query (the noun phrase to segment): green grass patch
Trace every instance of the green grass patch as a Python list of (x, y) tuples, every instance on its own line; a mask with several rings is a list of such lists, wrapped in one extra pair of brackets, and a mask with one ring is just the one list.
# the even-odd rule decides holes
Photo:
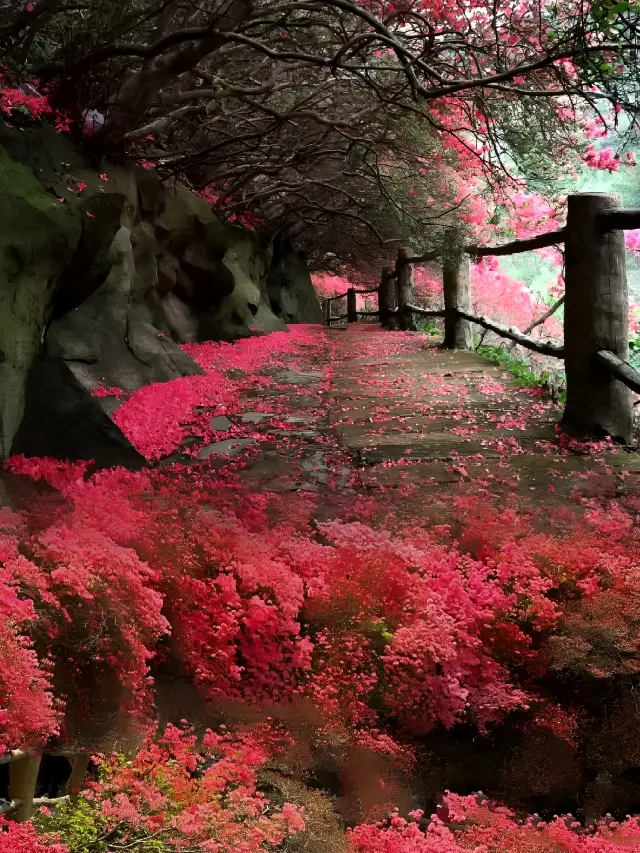
[(629, 363), (637, 369), (640, 369), (640, 338), (634, 338), (629, 343)]
[[(517, 387), (541, 387), (549, 390), (556, 389), (557, 399), (562, 402), (566, 402), (566, 392), (564, 388), (564, 373), (559, 371), (553, 373), (553, 377), (548, 371), (535, 371), (529, 358), (517, 355), (505, 348), (482, 345), (476, 350), (492, 363), (508, 372), (514, 379)], [(557, 386), (561, 386), (559, 391)]]
[(417, 322), (418, 330), (431, 336), (442, 335), (443, 331), (443, 326), (442, 321), (438, 322), (435, 318), (420, 317)]

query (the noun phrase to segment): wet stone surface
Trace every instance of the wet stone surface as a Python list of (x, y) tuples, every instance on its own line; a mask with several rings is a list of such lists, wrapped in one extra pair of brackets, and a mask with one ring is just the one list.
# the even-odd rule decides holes
[(229, 431), (232, 426), (232, 422), (225, 416), (218, 416), (211, 419), (210, 424), (211, 429), (215, 431)]
[(240, 438), (238, 439), (230, 439), (208, 445), (202, 448), (197, 454), (199, 459), (206, 459), (213, 455), (236, 456), (249, 445), (253, 444), (254, 439), (250, 438)]

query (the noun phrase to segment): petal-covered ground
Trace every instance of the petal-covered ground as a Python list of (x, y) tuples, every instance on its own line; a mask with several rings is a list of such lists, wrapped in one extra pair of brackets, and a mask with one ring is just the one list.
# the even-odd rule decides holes
[[(640, 670), (638, 553), (638, 460), (607, 443), (579, 444), (557, 431), (558, 407), (535, 391), (516, 388), (511, 378), (473, 353), (444, 353), (422, 334), (381, 331), (364, 325), (345, 329), (313, 327), (227, 344), (209, 343), (187, 347), (207, 373), (144, 388), (125, 399), (116, 416), (121, 429), (152, 464), (140, 471), (103, 470), (51, 460), (14, 458), (7, 464), (14, 477), (13, 507), (0, 516), (0, 601), (6, 621), (0, 669), (0, 733), (4, 747), (36, 745), (57, 732), (64, 741), (111, 749), (163, 719), (240, 719), (277, 720), (295, 743), (295, 763), (304, 777), (328, 753), (334, 766), (348, 768), (351, 754), (377, 756), (368, 777), (345, 769), (349, 821), (384, 814), (419, 784), (411, 776), (435, 741), (460, 724), (483, 748), (505, 728), (561, 745), (572, 768), (591, 729), (578, 726), (604, 682), (622, 692)], [(354, 835), (355, 849), (432, 850), (414, 828), (400, 823)], [(627, 711), (607, 722), (607, 742), (630, 720)], [(540, 759), (528, 776), (548, 776)], [(603, 767), (601, 745), (589, 748)]]

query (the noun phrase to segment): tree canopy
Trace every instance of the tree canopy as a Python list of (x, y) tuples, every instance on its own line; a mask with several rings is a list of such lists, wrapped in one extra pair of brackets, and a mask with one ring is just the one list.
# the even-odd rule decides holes
[(178, 176), (202, 191), (224, 217), (294, 241), (318, 268), (331, 268), (332, 260), (373, 267), (407, 238), (423, 249), (439, 244), (443, 229), (478, 191), (479, 181), (499, 193), (527, 181), (536, 188), (558, 187), (558, 163), (569, 169), (586, 151), (588, 126), (614, 126), (622, 109), (628, 114), (627, 136), (635, 132), (638, 82), (637, 42), (638, 14), (633, 2), (527, 0), (514, 4), (509, 0), (444, 3), (439, 0), (281, 2), (277, 0), (97, 0), (87, 4), (73, 0), (8, 0), (0, 5), (0, 59), (13, 83), (33, 86), (88, 135), (100, 154), (137, 156), (165, 177)]

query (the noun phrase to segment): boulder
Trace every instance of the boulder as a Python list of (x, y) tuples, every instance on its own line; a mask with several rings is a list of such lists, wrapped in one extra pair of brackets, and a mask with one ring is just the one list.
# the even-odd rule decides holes
[(299, 323), (320, 324), (324, 322), (322, 310), (308, 269), (302, 256), (294, 251), (289, 243), (275, 245), (273, 260), (267, 279), (267, 290), (272, 312), (286, 323)]
[(144, 300), (148, 288), (154, 289), (155, 266), (151, 263), (154, 247), (148, 227), (143, 224), (133, 231), (124, 224), (119, 228), (105, 257), (110, 269), (105, 281), (78, 306), (53, 319), (47, 332), (42, 356), (33, 363), (27, 390), (25, 415), (12, 450), (29, 455), (52, 455), (58, 458), (93, 459), (100, 465), (139, 464), (141, 458), (110, 419), (119, 404), (116, 397), (97, 397), (91, 392), (100, 387), (114, 387), (132, 392), (151, 382), (162, 382), (187, 375), (202, 374), (203, 370), (170, 339), (153, 325), (151, 313)]
[(203, 372), (179, 344), (207, 340), (225, 340), (286, 329), (286, 322), (322, 322), (319, 304), (302, 258), (288, 245), (273, 246), (251, 231), (221, 223), (204, 201), (182, 184), (163, 185), (154, 172), (134, 167), (90, 164), (81, 149), (46, 125), (20, 132), (0, 122), (0, 203), (10, 226), (0, 234), (0, 458), (12, 452), (94, 459), (101, 464), (140, 464), (140, 458), (111, 420), (121, 397), (95, 395), (97, 387), (115, 387), (131, 392), (144, 385)]
[(3, 214), (4, 225), (0, 232), (0, 455), (7, 455), (23, 415), (25, 386), (30, 365), (38, 353), (58, 280), (72, 257), (80, 239), (79, 219), (42, 186), (29, 167), (15, 161), (0, 146), (0, 204)]
[(193, 342), (198, 340), (198, 327), (197, 320), (187, 304), (180, 299), (175, 293), (169, 293), (161, 299), (161, 308), (173, 340), (182, 343)]
[(199, 338), (203, 340), (210, 339), (227, 340), (257, 334), (287, 330), (284, 322), (274, 315), (269, 302), (266, 283), (271, 257), (269, 250), (262, 244), (256, 235), (238, 228), (229, 227), (226, 236), (228, 243), (218, 275), (227, 282), (228, 294), (213, 311), (201, 311), (199, 318)]
[(122, 465), (130, 469), (140, 468), (146, 462), (113, 422), (107, 403), (111, 399), (94, 397), (87, 390), (87, 383), (74, 374), (73, 366), (60, 359), (37, 358), (31, 367), (26, 391), (27, 401), (24, 417), (13, 444), (12, 452), (32, 456), (48, 456), (60, 459), (79, 459), (94, 460), (98, 466)]

